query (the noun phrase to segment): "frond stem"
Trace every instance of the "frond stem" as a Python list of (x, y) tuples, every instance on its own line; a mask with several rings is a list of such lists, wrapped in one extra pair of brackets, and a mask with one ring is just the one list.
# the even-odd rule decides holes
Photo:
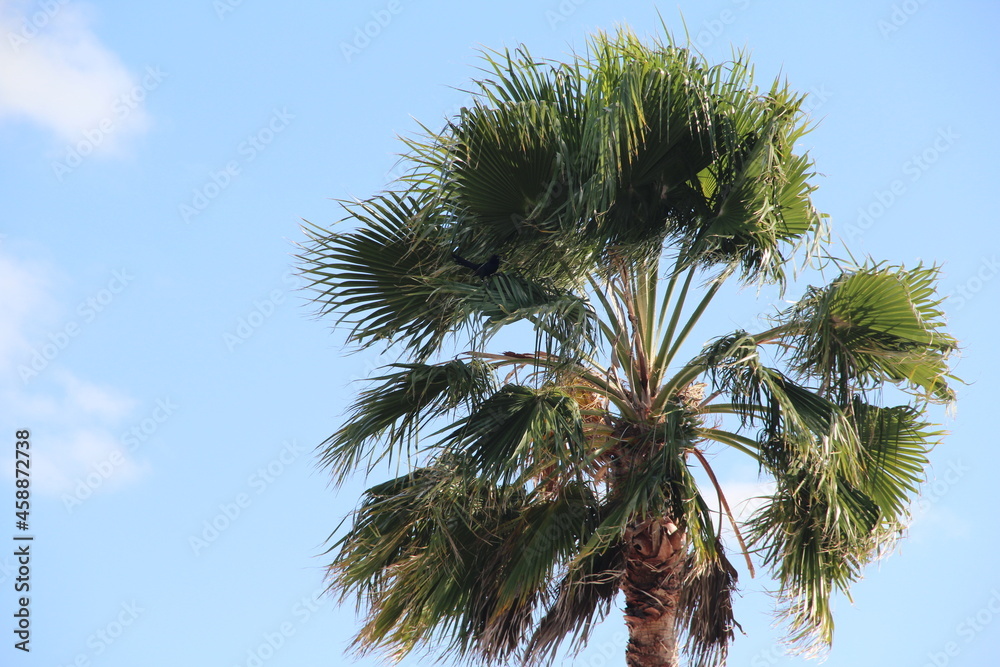
[(702, 452), (696, 448), (692, 448), (687, 451), (692, 452), (699, 460), (713, 484), (716, 490), (721, 505), (733, 529), (747, 563), (751, 578), (755, 578), (755, 570), (746, 544), (739, 529), (724, 493), (711, 467)]

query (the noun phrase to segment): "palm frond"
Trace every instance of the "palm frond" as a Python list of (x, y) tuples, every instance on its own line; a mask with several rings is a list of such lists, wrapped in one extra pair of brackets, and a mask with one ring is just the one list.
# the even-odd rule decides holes
[[(756, 339), (744, 332), (737, 332), (709, 343), (695, 363), (704, 367), (716, 390), (730, 399), (730, 403), (707, 407), (702, 412), (706, 414), (732, 412), (739, 416), (742, 427), (761, 426), (758, 436), (760, 462), (772, 471), (780, 471), (796, 461), (807, 461), (820, 454), (821, 461), (818, 465), (835, 465), (847, 475), (854, 467), (860, 454), (857, 435), (848, 422), (846, 414), (839, 406), (815, 391), (794, 382), (777, 370), (766, 366), (761, 362)], [(837, 460), (829, 460), (822, 452), (829, 452)]]
[[(619, 564), (612, 551), (573, 570), (565, 569), (580, 542), (588, 537), (597, 524), (598, 501), (586, 485), (570, 483), (560, 488), (557, 495), (527, 492), (520, 486), (497, 486), (468, 474), (470, 462), (460, 456), (447, 455), (427, 467), (368, 489), (350, 531), (330, 547), (339, 553), (330, 569), (331, 584), (345, 597), (354, 595), (369, 615), (353, 646), (361, 653), (388, 649), (398, 658), (439, 639), (460, 656), (503, 662), (523, 649), (526, 659), (535, 660), (555, 649), (568, 633), (575, 632), (577, 646), (584, 644), (592, 627), (608, 610), (616, 592), (615, 571)], [(562, 583), (553, 588), (548, 583), (562, 571)]]
[[(495, 583), (502, 580), (492, 568), (503, 566), (494, 557), (504, 538), (498, 534), (503, 525), (515, 519), (524, 503), (524, 492), (512, 487), (504, 490), (464, 474), (462, 460), (451, 457), (367, 490), (350, 531), (330, 548), (338, 553), (330, 569), (331, 584), (345, 597), (356, 594), (359, 606), (367, 609), (368, 617), (353, 645), (360, 653), (389, 649), (398, 658), (438, 638), (461, 655), (473, 652), (489, 630), (490, 617), (497, 617)], [(518, 637), (515, 626), (530, 624), (531, 606), (500, 611), (504, 624)], [(512, 635), (494, 636), (492, 640), (497, 649), (509, 651), (512, 647), (503, 648)]]
[(475, 471), (488, 479), (509, 483), (523, 483), (529, 478), (538, 478), (553, 485), (579, 479), (583, 471), (592, 464), (596, 453), (589, 450), (579, 406), (565, 390), (557, 387), (532, 388), (508, 383), (487, 399), (474, 411), (452, 427), (442, 441), (443, 446), (463, 453), (474, 467)]
[(545, 285), (517, 275), (499, 273), (480, 284), (450, 284), (445, 288), (458, 302), (458, 306), (469, 319), (478, 318), (476, 329), (482, 332), (482, 345), (506, 326), (524, 320), (531, 322), (536, 332), (536, 349), (560, 361), (553, 373), (573, 367), (596, 349), (598, 323), (596, 314), (586, 298), (571, 291)]
[(367, 346), (377, 341), (400, 342), (420, 360), (425, 360), (438, 346), (455, 325), (458, 314), (452, 301), (434, 287), (433, 279), (451, 264), (450, 254), (442, 242), (440, 228), (427, 221), (429, 202), (395, 193), (388, 193), (346, 207), (350, 219), (362, 224), (354, 231), (338, 233), (313, 225), (305, 228), (309, 241), (299, 258), (302, 275), (307, 279), (320, 307), (319, 315), (337, 314), (339, 322), (349, 322), (353, 327), (349, 340)]
[(911, 270), (883, 265), (870, 265), (841, 275), (827, 287), (810, 289), (806, 296), (779, 318), (788, 332), (784, 337), (794, 349), (791, 359), (797, 372), (816, 379), (845, 406), (855, 391), (864, 391), (888, 381), (915, 392), (921, 399), (945, 403), (954, 401), (954, 392), (949, 385), (947, 357), (957, 347), (954, 338), (943, 332), (944, 318), (933, 288), (938, 269), (919, 266)]
[[(524, 659), (526, 663), (543, 663), (553, 660), (562, 644), (569, 638), (569, 653), (576, 653), (584, 648), (592, 630), (610, 611), (619, 590), (620, 582), (624, 572), (624, 558), (619, 544), (604, 551), (595, 553), (585, 558), (574, 560), (573, 564), (555, 586), (553, 599), (540, 619), (525, 648)], [(581, 541), (590, 535), (582, 533)]]
[(689, 230), (680, 245), (694, 261), (740, 264), (743, 280), (784, 284), (787, 255), (812, 236), (823, 233), (823, 220), (810, 201), (812, 164), (807, 155), (796, 155), (792, 150), (808, 129), (801, 109), (804, 96), (797, 96), (776, 81), (765, 95), (749, 84), (751, 75), (742, 63), (736, 62), (730, 79), (717, 81), (716, 90), (722, 101), (717, 108), (716, 130), (718, 159), (700, 173), (699, 183), (708, 211), (698, 228)]
[(776, 491), (749, 521), (753, 544), (758, 547), (764, 564), (772, 570), (779, 584), (778, 598), (782, 605), (781, 615), (788, 619), (790, 643), (803, 653), (814, 654), (832, 642), (834, 624), (829, 602), (835, 590), (848, 594), (850, 586), (861, 576), (861, 569), (877, 554), (878, 544), (879, 508), (867, 494), (831, 469), (803, 462), (776, 476)]
[(363, 464), (368, 470), (384, 459), (390, 460), (405, 447), (412, 452), (421, 425), (461, 407), (472, 409), (494, 392), (496, 383), (492, 370), (487, 364), (477, 360), (464, 361), (456, 359), (443, 364), (396, 364), (389, 366), (400, 371), (370, 379), (380, 383), (361, 392), (349, 411), (349, 416), (341, 428), (319, 446), (321, 464), (328, 468), (336, 484), (340, 484)]
[(927, 454), (943, 435), (943, 431), (933, 430), (931, 425), (922, 419), (919, 411), (911, 406), (880, 407), (864, 403), (855, 397), (850, 413), (864, 451), (864, 473), (861, 488), (879, 506), (882, 520), (887, 530), (896, 531), (903, 526), (907, 517), (907, 508), (920, 483), (924, 481), (924, 471), (928, 464)]

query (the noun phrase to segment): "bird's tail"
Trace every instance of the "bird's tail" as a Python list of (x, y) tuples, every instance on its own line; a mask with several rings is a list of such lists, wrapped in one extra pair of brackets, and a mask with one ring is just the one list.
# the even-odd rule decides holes
[(456, 253), (452, 252), (452, 257), (455, 262), (463, 266), (472, 270), (478, 270), (480, 266), (479, 264), (471, 262), (465, 259)]

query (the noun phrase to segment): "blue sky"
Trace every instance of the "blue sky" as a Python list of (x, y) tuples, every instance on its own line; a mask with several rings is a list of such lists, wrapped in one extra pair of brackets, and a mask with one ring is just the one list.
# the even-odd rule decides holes
[[(0, 548), (0, 663), (32, 665), (337, 665), (357, 623), (353, 609), (316, 596), (322, 589), (323, 543), (365, 487), (359, 478), (335, 493), (315, 465), (313, 448), (335, 428), (358, 383), (388, 359), (373, 352), (345, 355), (342, 336), (311, 316), (291, 269), (302, 218), (324, 225), (341, 218), (335, 199), (368, 196), (392, 180), (400, 136), (439, 123), (468, 99), (461, 89), (475, 73), (478, 49), (526, 44), (536, 55), (556, 58), (583, 47), (587, 34), (625, 22), (641, 33), (658, 33), (657, 7), (651, 2), (580, 0), (490, 3), (389, 1), (268, 3), (251, 0), (181, 0), (165, 3), (0, 0), (0, 373), (3, 497), (13, 499), (13, 433), (25, 427), (32, 433), (32, 652), (12, 649), (13, 548)], [(935, 413), (951, 433), (937, 451), (908, 539), (836, 605), (837, 635), (826, 665), (985, 665), (1000, 651), (1000, 584), (994, 472), (1000, 464), (993, 434), (998, 368), (995, 346), (1000, 265), (992, 182), (1000, 141), (996, 126), (1000, 9), (992, 2), (918, 0), (826, 3), (685, 0), (658, 6), (668, 27), (690, 37), (712, 62), (728, 58), (732, 45), (749, 48), (763, 84), (779, 74), (806, 93), (818, 126), (803, 142), (822, 174), (815, 200), (853, 251), (898, 263), (940, 263), (950, 329), (964, 345), (957, 371), (966, 380), (955, 417)], [(773, 628), (767, 578), (742, 578), (736, 613), (747, 634), (736, 639), (729, 664), (752, 667), (808, 663), (782, 654), (780, 628)], [(734, 293), (707, 326), (720, 334), (770, 309), (769, 294)], [(621, 664), (623, 624), (613, 613), (575, 665)], [(718, 467), (733, 498), (760, 493), (755, 470), (736, 460)]]

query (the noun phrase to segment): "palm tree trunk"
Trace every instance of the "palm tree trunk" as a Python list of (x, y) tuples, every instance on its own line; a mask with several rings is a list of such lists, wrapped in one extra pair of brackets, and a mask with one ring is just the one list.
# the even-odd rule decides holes
[(626, 664), (630, 667), (675, 667), (679, 666), (676, 626), (675, 621), (680, 588), (681, 566), (683, 559), (683, 534), (670, 519), (653, 519), (634, 523), (626, 533), (626, 570), (621, 586), (626, 601), (625, 618), (629, 633), (629, 640), (626, 652)]

